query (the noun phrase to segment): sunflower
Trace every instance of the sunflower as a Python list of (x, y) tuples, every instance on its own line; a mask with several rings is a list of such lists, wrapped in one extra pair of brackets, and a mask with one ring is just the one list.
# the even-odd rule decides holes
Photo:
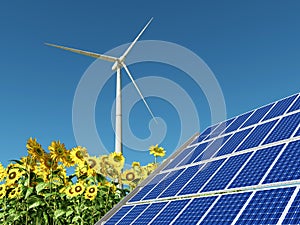
[(90, 200), (94, 200), (97, 195), (97, 187), (96, 185), (92, 185), (88, 187), (87, 186), (85, 193), (85, 198)]
[(80, 146), (73, 148), (71, 151), (70, 155), (72, 160), (76, 163), (80, 165), (83, 165), (85, 161), (85, 157), (87, 157), (87, 150), (84, 148)]
[(25, 157), (22, 157), (20, 161), (23, 163), (23, 168), (28, 169), (26, 170), (31, 170), (31, 171), (33, 170), (35, 165), (37, 164), (36, 159), (35, 160), (32, 156), (31, 158), (31, 155), (29, 155)]
[(22, 175), (22, 173), (18, 170), (20, 169), (14, 168), (12, 169), (10, 169), (8, 173), (8, 175), (6, 179), (7, 186), (8, 185), (10, 185), (15, 183)]
[(109, 161), (115, 168), (120, 170), (122, 169), (124, 165), (125, 159), (121, 152), (114, 152), (110, 154), (109, 157)]
[(138, 178), (136, 174), (133, 169), (128, 169), (130, 170), (127, 170), (123, 172), (121, 178), (122, 176), (122, 180), (124, 184), (130, 185), (132, 181), (133, 183), (133, 181)]
[(43, 158), (42, 157), (42, 161), (41, 166), (43, 170), (47, 171), (56, 170), (58, 165), (57, 161), (55, 161), (51, 158), (50, 154), (45, 154)]
[(114, 179), (118, 178), (120, 173), (121, 169), (114, 167), (114, 165), (112, 163), (108, 162), (104, 163), (101, 164), (100, 172), (102, 175), (107, 176), (113, 179)]
[(76, 165), (74, 164), (76, 163), (72, 160), (70, 152), (71, 154), (71, 151), (70, 150), (66, 150), (66, 154), (65, 155), (62, 159), (62, 162), (64, 166), (69, 167)]
[(117, 189), (116, 185), (114, 185), (114, 184), (107, 181), (106, 183), (105, 181), (105, 186), (109, 187), (109, 190), (114, 193), (115, 193), (115, 192)]
[(22, 194), (22, 190), (20, 186), (18, 186), (10, 190), (9, 195), (8, 193), (8, 197), (12, 199), (12, 198), (16, 198), (20, 196)]
[(159, 156), (160, 157), (164, 157), (166, 152), (165, 152), (164, 148), (160, 147), (158, 147), (158, 144), (154, 146), (151, 146), (149, 149), (151, 155), (152, 153), (155, 157)]
[(77, 183), (73, 185), (73, 189), (74, 193), (75, 196), (80, 195), (84, 192), (85, 188), (82, 182), (77, 182)]
[(6, 171), (2, 164), (0, 162), (0, 182), (3, 181), (6, 176)]
[(33, 138), (35, 139), (29, 138), (26, 145), (29, 155), (30, 155), (35, 159), (39, 160), (43, 158), (45, 153), (45, 152), (42, 147), (36, 140), (37, 139)]
[(90, 168), (95, 170), (98, 171), (99, 169), (98, 161), (97, 157), (90, 157), (90, 156), (86, 158), (86, 162), (87, 161)]
[(66, 188), (65, 191), (66, 195), (69, 197), (73, 197), (77, 194), (75, 194), (74, 187), (72, 186), (70, 186)]
[(140, 163), (138, 162), (133, 162), (132, 165), (132, 167), (137, 167), (135, 166), (140, 167)]
[(151, 174), (158, 166), (158, 164), (154, 163), (149, 163), (149, 164), (144, 167), (146, 168), (144, 168), (147, 174), (147, 176)]
[(66, 153), (66, 149), (64, 144), (59, 141), (52, 141), (50, 146), (48, 148), (50, 152), (51, 159), (55, 160), (53, 161), (58, 161), (63, 159), (65, 157)]
[(6, 185), (5, 184), (1, 184), (0, 187), (0, 199), (2, 199), (6, 194)]

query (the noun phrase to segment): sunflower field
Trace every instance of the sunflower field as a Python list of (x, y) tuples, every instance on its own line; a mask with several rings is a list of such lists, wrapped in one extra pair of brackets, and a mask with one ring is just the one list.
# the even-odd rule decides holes
[[(48, 152), (43, 149), (36, 139), (30, 138), (27, 142), (26, 147), (29, 154), (19, 160), (13, 160), (5, 169), (0, 162), (0, 224), (8, 225), (13, 224), (17, 225), (22, 224), (33, 224), (38, 225), (42, 224), (61, 225), (72, 224), (77, 225), (94, 224), (107, 212), (153, 171), (157, 168), (156, 157), (154, 162), (142, 167), (139, 162), (133, 162), (131, 168), (124, 170), (124, 156), (120, 153), (112, 153), (108, 155), (103, 155), (98, 157), (90, 156), (85, 148), (79, 146), (68, 150), (62, 142), (58, 141), (53, 141), (48, 148)], [(159, 148), (158, 146), (150, 146), (150, 154), (154, 154), (155, 150)], [(160, 146), (159, 156), (164, 156), (164, 151)]]

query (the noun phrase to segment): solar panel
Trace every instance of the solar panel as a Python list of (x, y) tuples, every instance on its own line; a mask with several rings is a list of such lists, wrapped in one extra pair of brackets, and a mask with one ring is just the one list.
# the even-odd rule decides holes
[(270, 104), (268, 105), (258, 109), (247, 119), (245, 123), (241, 126), (242, 128), (245, 127), (258, 123), (265, 115), (270, 109), (274, 104)]
[(277, 224), (278, 221), (295, 189), (293, 186), (289, 188), (285, 188), (266, 190), (259, 191), (255, 193), (251, 200), (243, 211), (236, 223), (237, 224), (245, 225), (250, 224)]
[(153, 225), (166, 224), (170, 224), (172, 221), (177, 215), (186, 205), (190, 200), (188, 199), (184, 199), (186, 200), (181, 200), (171, 201), (161, 213), (149, 224)]
[(262, 124), (258, 125), (242, 144), (238, 147), (237, 151), (239, 151), (255, 147), (259, 145), (263, 141), (266, 136), (274, 126), (277, 122), (279, 120), (275, 120)]
[(268, 114), (265, 116), (263, 120), (267, 120), (281, 115), (288, 109), (291, 104), (295, 99), (298, 96), (296, 95), (289, 97), (282, 100), (278, 101)]
[(300, 224), (300, 192), (298, 192), (298, 193), (294, 200), (285, 217), (282, 224)]
[(217, 190), (221, 190), (224, 189), (233, 177), (245, 162), (251, 154), (252, 153), (247, 153), (239, 155), (230, 157), (217, 173), (202, 190), (202, 192)]
[(231, 126), (228, 126), (224, 132), (225, 133), (227, 133), (237, 130), (245, 121), (253, 112), (252, 110), (251, 112), (249, 112), (240, 116), (237, 117), (230, 125)]
[(225, 195), (221, 196), (214, 206), (208, 213), (204, 218), (200, 224), (231, 224), (247, 200), (250, 196), (251, 192), (244, 192), (246, 193), (233, 194)]
[(264, 142), (264, 144), (265, 144), (281, 140), (289, 138), (293, 133), (298, 126), (300, 122), (300, 113), (296, 113), (282, 118), (271, 133)]
[(156, 171), (140, 184), (114, 208), (105, 215), (97, 224), (219, 224), (300, 224), (300, 95), (297, 94), (278, 101), (212, 126), (200, 134), (193, 137), (160, 165)]
[(250, 160), (238, 175), (231, 184), (229, 188), (243, 187), (260, 184), (259, 183), (266, 172), (279, 153), (282, 149), (284, 145), (282, 144), (280, 145), (274, 146), (263, 149), (255, 152), (256, 153), (252, 156)]
[(300, 96), (299, 94), (298, 98), (288, 111), (289, 112), (295, 111), (300, 109)]
[(177, 225), (188, 224), (193, 225), (198, 223), (198, 222), (205, 213), (217, 198), (216, 196), (211, 196), (213, 197), (195, 198), (191, 201), (191, 202), (181, 213), (175, 220), (172, 224)]

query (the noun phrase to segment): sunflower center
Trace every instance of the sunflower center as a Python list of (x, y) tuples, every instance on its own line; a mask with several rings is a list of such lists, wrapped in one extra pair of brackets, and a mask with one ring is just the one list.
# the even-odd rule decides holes
[(38, 148), (37, 147), (35, 151), (39, 156), (43, 156), (43, 152), (42, 149)]
[(77, 151), (76, 153), (76, 157), (80, 159), (83, 159), (83, 155), (81, 151)]
[(60, 146), (57, 150), (58, 155), (63, 155), (64, 151), (62, 147), (61, 149)]
[(82, 191), (82, 187), (80, 186), (76, 186), (75, 188), (75, 192), (79, 192)]
[(67, 191), (71, 194), (73, 194), (73, 192), (71, 188)]
[(122, 158), (121, 156), (114, 156), (114, 158), (113, 158), (115, 162), (119, 162), (123, 159)]
[(134, 180), (135, 176), (134, 173), (130, 172), (131, 173), (126, 174), (126, 178), (129, 182), (130, 181)]
[(12, 190), (11, 193), (11, 195), (14, 195), (15, 194), (15, 190)]
[(90, 168), (94, 168), (96, 165), (96, 161), (92, 159), (88, 159), (88, 160), (90, 167)]
[(9, 179), (14, 179), (16, 176), (17, 175), (15, 171), (11, 172), (9, 175)]
[(1, 191), (5, 188), (2, 187), (0, 187), (0, 191)]
[(89, 191), (89, 193), (94, 193), (95, 192), (95, 188), (90, 188)]

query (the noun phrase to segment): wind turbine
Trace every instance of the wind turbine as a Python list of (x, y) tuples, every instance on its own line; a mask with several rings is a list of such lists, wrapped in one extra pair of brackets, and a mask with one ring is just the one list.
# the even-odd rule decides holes
[(125, 59), (136, 43), (140, 37), (149, 25), (153, 19), (152, 17), (149, 21), (134, 40), (123, 54), (119, 58), (111, 56), (90, 52), (76, 49), (57, 45), (48, 43), (45, 43), (46, 45), (73, 52), (95, 58), (104, 60), (109, 62), (113, 62), (112, 70), (117, 72), (116, 83), (116, 107), (115, 130), (115, 152), (122, 153), (122, 97), (121, 88), (122, 90), (121, 83), (121, 69), (124, 68), (127, 74), (134, 85), (137, 91), (144, 103), (154, 120), (157, 122), (150, 108), (133, 78), (125, 63)]

